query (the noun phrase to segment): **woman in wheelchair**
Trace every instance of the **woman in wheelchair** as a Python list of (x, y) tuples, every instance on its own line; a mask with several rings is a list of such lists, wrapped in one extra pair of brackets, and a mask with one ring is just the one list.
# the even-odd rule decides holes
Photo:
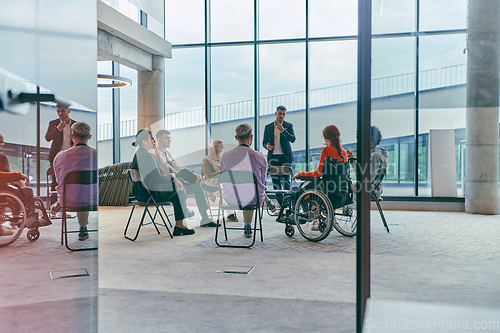
[(340, 137), (340, 132), (338, 128), (334, 125), (328, 125), (323, 129), (322, 136), (326, 146), (322, 149), (319, 163), (317, 169), (313, 171), (309, 172), (300, 172), (292, 177), (293, 182), (298, 178), (311, 177), (320, 178), (322, 174), (325, 161), (326, 157), (330, 157), (339, 161), (346, 162), (348, 157), (352, 156), (351, 152), (342, 148)]
[(339, 129), (334, 125), (328, 125), (322, 131), (325, 146), (322, 150), (319, 163), (316, 170), (309, 172), (299, 172), (291, 178), (295, 182), (298, 178), (304, 181), (301, 186), (292, 188), (288, 196), (289, 207), (287, 212), (285, 211), (282, 218), (287, 225), (285, 229), (286, 236), (292, 237), (294, 233), (293, 225), (295, 225), (301, 234), (307, 239), (313, 241), (319, 241), (325, 238), (330, 233), (332, 226), (342, 234), (346, 236), (355, 236), (356, 224), (356, 218), (353, 212), (353, 199), (352, 186), (349, 176), (349, 166), (347, 162), (352, 153), (342, 148)]

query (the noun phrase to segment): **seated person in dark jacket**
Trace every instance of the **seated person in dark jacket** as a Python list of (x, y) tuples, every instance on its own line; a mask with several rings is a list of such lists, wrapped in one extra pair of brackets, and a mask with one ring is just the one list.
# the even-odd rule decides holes
[(138, 148), (134, 156), (132, 163), (132, 169), (138, 170), (141, 175), (142, 183), (135, 183), (132, 191), (138, 200), (145, 201), (150, 197), (145, 189), (148, 189), (153, 197), (158, 202), (169, 201), (173, 204), (176, 223), (173, 234), (174, 236), (195, 234), (194, 230), (186, 228), (183, 223), (185, 216), (186, 197), (183, 191), (183, 185), (179, 180), (164, 172), (160, 169), (154, 155), (148, 152), (148, 150), (154, 148), (154, 142), (152, 133), (147, 129), (142, 129), (137, 132), (135, 143)]

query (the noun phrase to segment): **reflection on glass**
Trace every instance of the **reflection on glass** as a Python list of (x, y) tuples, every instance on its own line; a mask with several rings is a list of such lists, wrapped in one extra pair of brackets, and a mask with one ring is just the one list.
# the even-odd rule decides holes
[(165, 0), (166, 36), (166, 40), (174, 44), (203, 43), (205, 39), (204, 31), (205, 13), (204, 6), (205, 0), (199, 0), (181, 1), (175, 0)]
[(405, 1), (397, 0), (374, 0), (372, 6), (372, 33), (375, 34), (387, 33), (406, 32), (414, 31), (416, 26), (415, 23), (416, 16), (415, 11), (415, 0), (409, 0)]
[(305, 38), (305, 1), (301, 0), (268, 0), (259, 2), (259, 37), (261, 40), (274, 39), (297, 38)]
[(424, 31), (435, 30), (464, 29), (466, 28), (467, 16), (467, 10), (468, 0), (420, 0), (420, 30)]
[(229, 0), (211, 0), (211, 24), (212, 42), (230, 41), (253, 40), (254, 38), (254, 24), (253, 15), (254, 9), (253, 0), (241, 0), (237, 1)]
[(309, 1), (309, 28), (310, 37), (340, 36), (353, 35), (357, 35), (358, 27), (358, 1), (331, 0), (319, 0), (315, 1)]

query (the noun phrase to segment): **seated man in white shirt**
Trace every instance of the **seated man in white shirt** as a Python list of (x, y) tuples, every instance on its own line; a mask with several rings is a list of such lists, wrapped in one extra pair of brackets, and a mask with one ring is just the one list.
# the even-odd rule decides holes
[(159, 130), (156, 135), (157, 147), (150, 151), (156, 158), (161, 169), (165, 172), (170, 174), (174, 178), (178, 178), (183, 184), (187, 193), (194, 195), (199, 212), (202, 218), (200, 222), (200, 227), (216, 227), (220, 225), (213, 221), (208, 215), (207, 211), (209, 208), (203, 190), (213, 192), (218, 191), (218, 187), (207, 184), (203, 182), (200, 176), (193, 172), (180, 167), (167, 149), (170, 148), (171, 138), (170, 132), (166, 130)]
[[(238, 171), (250, 171), (256, 176), (258, 183), (259, 202), (266, 202), (265, 191), (265, 186), (267, 167), (267, 161), (263, 154), (252, 149), (251, 146), (253, 140), (252, 127), (247, 124), (241, 124), (236, 127), (236, 133), (235, 137), (239, 145), (223, 154), (221, 159), (220, 168), (221, 172), (229, 170)], [(225, 200), (230, 204), (237, 204), (241, 206), (256, 204), (255, 190), (253, 184), (242, 184), (236, 185), (223, 183), (223, 195)], [(244, 221), (244, 236), (248, 238), (252, 236), (251, 224), (254, 211), (243, 211)], [(249, 189), (242, 188), (246, 186)]]
[[(57, 183), (58, 201), (59, 205), (62, 205), (63, 195), (63, 180), (68, 173), (74, 171), (82, 171), (97, 170), (97, 150), (86, 145), (91, 137), (91, 129), (89, 125), (83, 122), (76, 122), (71, 127), (71, 138), (75, 145), (67, 150), (61, 151), (55, 156), (54, 163), (54, 170)], [(66, 186), (66, 202), (67, 206), (98, 206), (98, 184), (85, 185), (81, 184), (70, 184)], [(78, 220), (80, 226), (79, 237), (79, 241), (84, 241), (89, 237), (87, 228), (89, 212), (77, 212)]]

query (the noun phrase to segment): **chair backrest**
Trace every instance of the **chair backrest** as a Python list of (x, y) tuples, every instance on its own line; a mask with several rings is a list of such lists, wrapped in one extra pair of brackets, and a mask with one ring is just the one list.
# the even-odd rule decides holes
[(128, 174), (131, 181), (133, 183), (141, 182), (141, 178), (138, 170), (134, 169), (128, 169)]
[(267, 175), (269, 175), (273, 176), (273, 175), (277, 176), (288, 175), (292, 175), (293, 177), (293, 169), (289, 166), (270, 166), (267, 171)]
[[(260, 202), (258, 192), (258, 182), (257, 178), (253, 172), (249, 171), (226, 170), (220, 173), (218, 179), (220, 184), (228, 183), (232, 185), (236, 201), (241, 207), (243, 207), (256, 204), (260, 206)], [(254, 185), (254, 196), (252, 201), (256, 199), (256, 203), (246, 202), (247, 200), (242, 198), (248, 198), (248, 192), (249, 186), (241, 187), (239, 192), (238, 187), (233, 185), (243, 185), (250, 184)], [(220, 191), (222, 197), (222, 188)]]
[(380, 196), (380, 193), (382, 185), (382, 181), (384, 178), (386, 174), (386, 168), (380, 168), (377, 173), (377, 174), (371, 183), (371, 189), (372, 195), (376, 196), (374, 197)]
[(63, 182), (64, 185), (75, 184), (80, 184), (85, 185), (96, 184), (98, 179), (97, 176), (98, 170), (87, 170), (85, 171), (72, 171), (67, 174), (64, 179)]
[(337, 162), (339, 160), (327, 157), (324, 162), (322, 177), (323, 190), (327, 195), (332, 203), (334, 209), (344, 206), (344, 205), (352, 202), (352, 186), (349, 175), (350, 171), (349, 162)]
[(250, 171), (241, 171), (231, 170), (227, 170), (222, 172), (219, 174), (219, 183), (245, 184), (248, 183), (253, 184), (257, 184), (258, 182), (256, 176)]
[(322, 175), (322, 179), (327, 193), (347, 193), (349, 189), (349, 173), (350, 171), (349, 162), (340, 162), (336, 159), (329, 157), (327, 157), (324, 162), (323, 170)]
[(66, 175), (63, 180), (63, 206), (69, 211), (92, 211), (97, 210), (97, 205), (87, 206), (73, 205), (69, 207), (66, 207), (66, 189), (67, 185), (73, 184), (84, 185), (92, 185), (98, 183), (98, 170), (85, 170), (83, 171), (72, 171), (67, 174)]
[(138, 169), (128, 169), (128, 174), (130, 179), (132, 183), (131, 196), (131, 198), (136, 200), (140, 202), (147, 202), (149, 198), (153, 197), (152, 196), (151, 192), (146, 188), (142, 182), (141, 176)]
[(46, 173), (47, 177), (53, 175), (54, 175), (54, 170), (53, 166), (51, 166), (47, 169)]

